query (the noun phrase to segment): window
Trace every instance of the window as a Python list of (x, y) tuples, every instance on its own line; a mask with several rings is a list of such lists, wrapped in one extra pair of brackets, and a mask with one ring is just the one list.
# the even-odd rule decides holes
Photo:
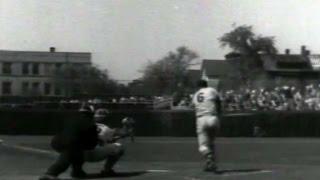
[(51, 92), (51, 84), (49, 83), (45, 83), (44, 86), (44, 93), (45, 95), (49, 95)]
[(22, 82), (22, 92), (25, 93), (29, 90), (29, 82)]
[(55, 87), (55, 93), (54, 91), (55, 95), (61, 95), (61, 89), (57, 87)]
[(3, 74), (11, 74), (11, 66), (12, 64), (8, 62), (4, 62), (3, 65), (2, 70)]
[(27, 75), (25, 74), (29, 74), (29, 63), (23, 63), (22, 66), (22, 74)]
[(2, 85), (2, 94), (5, 95), (10, 95), (11, 93), (11, 82), (3, 82)]
[(56, 69), (60, 69), (62, 67), (62, 63), (56, 63), (55, 65)]
[(33, 83), (32, 84), (32, 90), (34, 91), (38, 91), (39, 89), (39, 82), (35, 82)]
[(44, 75), (51, 75), (52, 71), (53, 73), (52, 68), (52, 64), (46, 63), (42, 65), (44, 66), (43, 67), (44, 71), (43, 69)]
[(39, 73), (39, 63), (33, 63), (32, 66), (32, 74), (34, 75), (38, 75)]

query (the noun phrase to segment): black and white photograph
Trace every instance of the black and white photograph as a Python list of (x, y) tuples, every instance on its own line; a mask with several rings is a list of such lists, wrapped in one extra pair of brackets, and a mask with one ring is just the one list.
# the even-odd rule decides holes
[(320, 0), (0, 0), (0, 180), (77, 180), (81, 179), (104, 180), (267, 180), (320, 180), (320, 32)]

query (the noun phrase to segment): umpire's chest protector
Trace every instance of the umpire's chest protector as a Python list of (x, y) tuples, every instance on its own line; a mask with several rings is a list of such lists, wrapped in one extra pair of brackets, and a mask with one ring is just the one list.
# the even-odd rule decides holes
[(97, 129), (95, 124), (91, 118), (86, 116), (79, 116), (79, 118), (70, 120), (66, 123), (65, 124), (64, 130), (60, 133), (53, 137), (51, 144), (52, 148), (59, 152), (66, 148), (78, 148), (79, 150), (83, 149), (84, 150), (92, 149), (96, 146), (98, 142), (98, 138)]

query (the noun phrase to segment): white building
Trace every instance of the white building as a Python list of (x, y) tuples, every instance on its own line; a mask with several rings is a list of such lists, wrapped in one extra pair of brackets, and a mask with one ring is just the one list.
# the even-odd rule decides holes
[(46, 52), (32, 51), (16, 51), (0, 50), (0, 96), (64, 96), (64, 90), (60, 87), (55, 85), (55, 83), (52, 77), (54, 72), (57, 68), (61, 68), (67, 64), (75, 66), (91, 65), (91, 53), (85, 52), (56, 52), (55, 48), (51, 47), (50, 51)]

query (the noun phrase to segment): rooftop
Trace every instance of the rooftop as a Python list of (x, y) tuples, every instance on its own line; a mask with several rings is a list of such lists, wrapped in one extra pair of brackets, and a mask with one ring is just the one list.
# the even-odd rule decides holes
[(55, 62), (64, 62), (85, 63), (91, 63), (91, 53), (87, 52), (58, 52), (54, 50), (56, 49), (50, 49), (50, 51), (20, 51), (4, 50), (0, 50), (0, 61), (3, 62)]
[(223, 60), (214, 60), (204, 59), (202, 64), (201, 69), (202, 72), (205, 71), (207, 76), (211, 77), (216, 76), (220, 76), (224, 75), (230, 70), (230, 66), (227, 61)]
[(305, 55), (295, 54), (285, 54), (267, 55), (265, 54), (260, 56), (263, 62), (264, 68), (265, 70), (270, 71), (290, 71), (299, 70), (297, 71), (304, 70), (313, 70), (312, 65), (309, 58)]

